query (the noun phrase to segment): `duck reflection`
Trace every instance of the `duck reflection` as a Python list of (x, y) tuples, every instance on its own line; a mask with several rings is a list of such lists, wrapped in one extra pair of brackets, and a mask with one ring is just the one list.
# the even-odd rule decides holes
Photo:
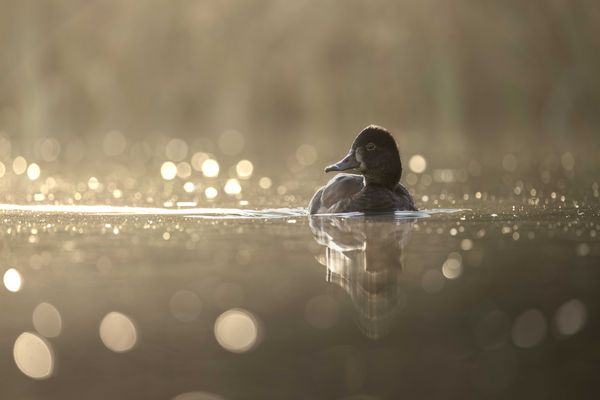
[(403, 295), (398, 288), (398, 275), (402, 272), (403, 250), (410, 239), (410, 235), (415, 219), (393, 219), (388, 216), (356, 218), (327, 217), (310, 217), (310, 226), (316, 241), (325, 247), (325, 256), (321, 261), (327, 268), (326, 280), (343, 288), (351, 298), (357, 313), (357, 323), (365, 335), (373, 339), (378, 339), (389, 333), (393, 320), (404, 300)]

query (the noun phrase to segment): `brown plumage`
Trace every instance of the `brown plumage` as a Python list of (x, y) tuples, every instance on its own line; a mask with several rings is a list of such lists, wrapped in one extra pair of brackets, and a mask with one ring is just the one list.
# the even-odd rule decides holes
[(413, 199), (407, 189), (399, 182), (402, 172), (402, 167), (399, 152), (393, 136), (384, 128), (372, 125), (362, 130), (357, 137), (345, 158), (339, 162), (326, 168), (325, 172), (355, 170), (361, 174), (339, 174), (316, 192), (309, 204), (309, 214), (337, 213), (350, 212), (356, 211), (368, 213), (381, 212), (389, 212), (405, 210), (416, 211)]

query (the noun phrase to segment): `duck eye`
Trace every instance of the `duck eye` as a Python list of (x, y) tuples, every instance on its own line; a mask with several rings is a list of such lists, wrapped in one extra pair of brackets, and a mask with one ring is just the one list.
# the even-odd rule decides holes
[(369, 151), (375, 150), (376, 146), (374, 143), (369, 143), (366, 145), (366, 149)]

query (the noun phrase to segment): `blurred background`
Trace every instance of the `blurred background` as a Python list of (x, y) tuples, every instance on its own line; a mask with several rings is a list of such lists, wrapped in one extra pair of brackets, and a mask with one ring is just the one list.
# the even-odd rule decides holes
[[(0, 349), (0, 370), (5, 381), (0, 398), (83, 398), (214, 399), (230, 398), (395, 399), (400, 392), (409, 398), (589, 398), (598, 384), (600, 281), (600, 0), (0, 0), (0, 272), (3, 276)], [(398, 140), (404, 167), (403, 179), (420, 210), (432, 210), (433, 217), (408, 220), (333, 218), (315, 222), (304, 217), (310, 196), (332, 176), (322, 169), (346, 154), (356, 134), (369, 123), (387, 127)]]
[[(405, 160), (418, 153), (415, 173), (447, 169), (485, 177), (486, 171), (533, 173), (536, 179), (551, 180), (543, 172), (555, 169), (572, 177), (575, 171), (597, 172), (600, 142), (600, 4), (593, 0), (476, 1), (472, 0), (383, 1), (331, 0), (193, 1), (1, 0), (0, 29), (0, 174), (5, 180), (35, 162), (41, 171), (64, 176), (97, 176), (120, 164), (127, 170), (119, 175), (159, 178), (162, 162), (187, 162), (191, 177), (196, 172), (192, 156), (200, 151), (196, 164), (211, 156), (219, 159), (222, 174), (241, 160), (250, 159), (255, 174), (313, 179), (306, 192), (325, 179), (320, 168), (344, 154), (357, 132), (372, 122), (389, 128), (397, 138)], [(444, 180), (455, 180), (458, 172)]]

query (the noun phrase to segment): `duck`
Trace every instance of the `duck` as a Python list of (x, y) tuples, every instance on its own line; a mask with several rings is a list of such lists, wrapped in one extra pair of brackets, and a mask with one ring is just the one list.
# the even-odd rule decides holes
[(389, 213), (397, 211), (417, 211), (412, 197), (409, 192), (400, 182), (402, 174), (402, 165), (397, 144), (391, 133), (385, 128), (375, 125), (369, 125), (358, 134), (346, 156), (340, 161), (325, 168), (325, 173), (334, 172), (353, 171), (358, 173), (341, 173), (332, 178), (329, 182), (315, 193), (310, 202), (308, 208), (310, 214), (324, 214), (358, 212), (367, 213)]

